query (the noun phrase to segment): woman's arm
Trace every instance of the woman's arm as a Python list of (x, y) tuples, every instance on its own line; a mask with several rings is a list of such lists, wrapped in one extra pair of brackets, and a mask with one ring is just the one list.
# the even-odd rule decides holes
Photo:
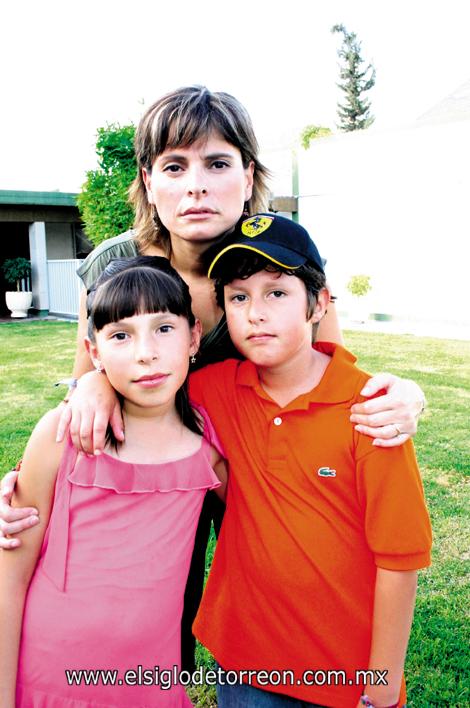
[(0, 705), (4, 708), (14, 708), (18, 659), (24, 603), (27, 591), (40, 551), (45, 531), (49, 520), (55, 482), (63, 447), (55, 442), (55, 435), (59, 413), (55, 410), (48, 413), (43, 417), (34, 430), (26, 449), (13, 502), (21, 507), (33, 505), (39, 510), (40, 516), (39, 523), (24, 534), (21, 547), (14, 554), (0, 553), (0, 625), (2, 629), (2, 640), (0, 644)]
[(319, 324), (316, 339), (319, 341), (327, 341), (343, 345), (344, 342), (334, 301), (330, 301), (326, 312)]
[(371, 648), (368, 668), (377, 676), (376, 671), (387, 672), (384, 676), (388, 686), (373, 685), (368, 681), (365, 686), (364, 691), (376, 706), (390, 706), (398, 702), (403, 673), (406, 653), (414, 611), (417, 581), (417, 571), (392, 571), (378, 568), (375, 587), (373, 622)]

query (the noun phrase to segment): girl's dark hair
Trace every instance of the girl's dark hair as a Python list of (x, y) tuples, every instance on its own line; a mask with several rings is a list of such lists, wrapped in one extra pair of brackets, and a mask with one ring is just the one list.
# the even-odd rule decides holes
[[(218, 276), (215, 280), (215, 288), (217, 304), (224, 310), (224, 286), (237, 279), (246, 279), (258, 272), (264, 270), (281, 273), (299, 278), (305, 285), (307, 297), (307, 308), (306, 317), (307, 321), (312, 315), (317, 301), (318, 292), (326, 286), (326, 275), (313, 266), (307, 263), (295, 269), (284, 268), (275, 264), (267, 258), (244, 249), (234, 249), (226, 256), (221, 258), (218, 264)], [(314, 341), (318, 327), (318, 322), (312, 326), (312, 341)]]
[[(169, 312), (187, 319), (189, 327), (194, 327), (195, 318), (191, 308), (191, 298), (188, 286), (166, 258), (150, 256), (139, 256), (134, 258), (122, 258), (111, 261), (88, 292), (87, 297), (88, 333), (90, 341), (95, 342), (95, 332), (102, 330), (105, 325), (138, 314)], [(176, 408), (184, 425), (193, 432), (202, 435), (202, 424), (197, 414), (190, 405), (187, 387), (187, 379), (175, 396)], [(117, 442), (109, 426), (107, 438), (116, 448)]]

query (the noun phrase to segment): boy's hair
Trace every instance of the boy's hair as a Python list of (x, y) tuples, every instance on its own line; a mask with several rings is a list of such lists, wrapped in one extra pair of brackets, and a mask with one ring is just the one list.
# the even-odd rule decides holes
[[(215, 288), (217, 303), (224, 310), (224, 287), (237, 279), (246, 279), (258, 272), (264, 270), (276, 273), (282, 273), (299, 278), (305, 285), (307, 297), (307, 303), (306, 320), (312, 316), (319, 291), (326, 286), (326, 275), (308, 262), (294, 269), (285, 268), (258, 254), (244, 249), (231, 251), (230, 258), (222, 259), (218, 267), (217, 277), (215, 281)], [(318, 325), (314, 325), (313, 334), (315, 334)]]
[[(187, 319), (189, 327), (194, 327), (195, 318), (191, 308), (191, 298), (188, 286), (166, 258), (146, 256), (140, 256), (133, 258), (122, 258), (111, 261), (88, 292), (87, 297), (88, 336), (92, 343), (96, 341), (95, 332), (102, 330), (108, 324), (134, 315), (161, 312), (169, 312)], [(177, 392), (175, 398), (176, 408), (184, 425), (192, 431), (202, 435), (201, 423), (196, 413), (190, 404), (187, 388), (187, 380)], [(118, 444), (109, 426), (106, 437), (116, 448)], [(118, 397), (122, 405), (122, 398)]]
[(195, 85), (178, 89), (165, 95), (150, 106), (141, 119), (135, 136), (135, 149), (138, 171), (130, 190), (130, 200), (135, 209), (136, 216), (135, 221), (136, 239), (140, 249), (157, 242), (169, 255), (170, 241), (167, 230), (160, 221), (154, 205), (149, 204), (141, 168), (151, 170), (155, 159), (167, 148), (186, 147), (202, 138), (206, 138), (213, 132), (218, 134), (229, 143), (240, 150), (243, 165), (246, 169), (250, 163), (254, 162), (254, 176), (252, 196), (247, 205), (250, 214), (266, 208), (268, 191), (267, 186), (268, 171), (258, 159), (258, 145), (250, 118), (245, 108), (230, 94), (223, 92), (211, 92), (204, 86)]

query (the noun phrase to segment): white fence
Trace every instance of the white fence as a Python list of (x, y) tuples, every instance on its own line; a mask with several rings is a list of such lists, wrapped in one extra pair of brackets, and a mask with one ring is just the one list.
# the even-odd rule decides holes
[(49, 311), (55, 314), (59, 314), (67, 316), (78, 317), (80, 292), (82, 287), (82, 282), (75, 272), (82, 262), (80, 259), (62, 259), (58, 260), (47, 260), (49, 292)]

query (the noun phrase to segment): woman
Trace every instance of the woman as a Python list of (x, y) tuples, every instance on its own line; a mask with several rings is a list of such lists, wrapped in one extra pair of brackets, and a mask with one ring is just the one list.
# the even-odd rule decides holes
[[(258, 146), (248, 114), (236, 99), (225, 93), (211, 93), (205, 87), (191, 86), (167, 94), (151, 106), (140, 121), (135, 140), (138, 173), (130, 191), (136, 214), (134, 230), (104, 242), (90, 254), (78, 271), (87, 289), (111, 260), (118, 257), (141, 255), (165, 255), (189, 286), (195, 315), (202, 323), (203, 336), (200, 353), (192, 368), (238, 355), (230, 341), (222, 313), (216, 303), (213, 287), (206, 275), (205, 252), (229, 233), (242, 215), (262, 211), (266, 205), (268, 172), (257, 157)], [(117, 439), (124, 439), (119, 405), (105, 376), (94, 371), (83, 343), (86, 328), (85, 289), (80, 311), (77, 352), (73, 374), (80, 382), (71, 403), (63, 410), (58, 437), (62, 438), (68, 424), (74, 445), (87, 452), (99, 454), (103, 447), (108, 420)], [(360, 431), (375, 437), (378, 444), (389, 446), (402, 443), (416, 431), (416, 420), (425, 399), (416, 383), (381, 374), (371, 380), (364, 394), (370, 396), (385, 388), (388, 394), (354, 407), (352, 421), (358, 424)], [(208, 495), (199, 526), (186, 594), (182, 633), (189, 638), (191, 624), (202, 590), (206, 544), (212, 516), (217, 527), (222, 517), (211, 509)], [(9, 548), (19, 545), (20, 541), (3, 538), (36, 523), (36, 516), (29, 510), (10, 509), (8, 503), (14, 478), (10, 474), (3, 485), (4, 503), (0, 505), (1, 528), (0, 547)], [(320, 340), (342, 342), (335, 309), (332, 302), (316, 336)], [(183, 642), (183, 666), (191, 668), (193, 660), (192, 640)]]

